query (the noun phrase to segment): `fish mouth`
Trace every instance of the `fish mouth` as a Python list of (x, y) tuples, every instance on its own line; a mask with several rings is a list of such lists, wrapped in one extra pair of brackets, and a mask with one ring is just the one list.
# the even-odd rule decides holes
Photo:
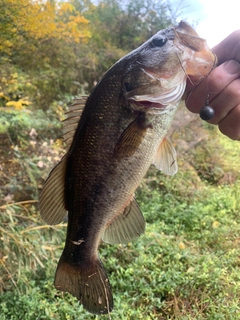
[(147, 110), (150, 109), (162, 109), (166, 108), (166, 105), (161, 104), (161, 103), (149, 101), (147, 100), (136, 100), (132, 98), (133, 99), (129, 99), (129, 101), (131, 105), (133, 104), (137, 107), (142, 107)]
[(129, 98), (128, 100), (134, 109), (138, 108), (142, 109), (147, 112), (151, 110), (160, 111), (162, 111), (166, 109), (169, 105), (173, 105), (177, 103), (181, 98), (185, 90), (186, 84), (186, 79), (185, 79), (181, 81), (177, 84), (177, 85), (171, 88), (165, 89), (161, 87), (159, 89), (155, 94), (134, 95), (130, 97)]

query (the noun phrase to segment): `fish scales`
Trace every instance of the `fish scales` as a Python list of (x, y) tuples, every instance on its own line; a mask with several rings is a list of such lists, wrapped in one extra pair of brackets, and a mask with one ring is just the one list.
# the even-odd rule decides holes
[[(113, 118), (116, 111), (116, 106), (120, 102), (113, 99), (106, 101), (106, 99), (102, 102), (100, 97), (100, 103), (93, 103), (91, 100), (87, 102), (96, 106), (91, 115), (90, 124), (87, 128), (85, 133), (80, 135), (76, 132), (75, 146), (69, 151), (68, 166), (66, 174), (67, 184), (69, 192), (66, 196), (67, 208), (69, 212), (69, 223), (74, 229), (76, 234), (76, 238), (73, 237), (73, 230), (69, 229), (73, 241), (77, 241), (79, 237), (79, 229), (74, 227), (77, 225), (77, 220), (85, 227), (94, 220), (98, 233), (95, 229), (91, 228), (92, 233), (89, 235), (92, 241), (86, 241), (86, 248), (90, 255), (93, 250), (92, 243), (95, 243), (94, 238), (98, 238), (104, 230), (106, 225), (126, 204), (139, 184), (153, 160), (159, 142), (166, 130), (162, 123), (162, 118), (157, 118), (151, 115), (149, 117), (153, 125), (153, 130), (149, 130), (141, 146), (132, 157), (119, 159), (114, 152), (115, 146), (121, 133), (135, 118), (131, 111), (127, 105), (125, 115), (121, 111), (121, 118), (122, 126), (119, 118), (116, 118), (116, 123), (114, 123)], [(91, 220), (87, 222), (82, 220), (86, 206), (91, 213)], [(118, 96), (119, 92), (119, 86), (116, 86), (116, 93), (112, 87), (113, 96)], [(99, 215), (99, 210), (105, 212), (105, 215)], [(76, 219), (72, 224), (70, 215)], [(76, 207), (78, 214), (73, 214)], [(83, 196), (79, 197), (79, 191)], [(79, 213), (82, 207), (83, 213)], [(83, 238), (89, 237), (84, 234)], [(101, 94), (105, 95), (105, 91)], [(89, 242), (89, 249), (87, 246)]]
[(177, 171), (176, 151), (166, 136), (179, 102), (184, 92), (188, 75), (191, 75), (196, 83), (209, 74), (215, 64), (215, 56), (208, 48), (205, 40), (199, 37), (193, 29), (185, 22), (180, 22), (177, 26), (160, 31), (138, 48), (121, 59), (107, 71), (88, 98), (77, 99), (70, 108), (69, 115), (65, 122), (64, 139), (67, 143), (66, 154), (50, 174), (41, 193), (39, 204), (42, 217), (49, 224), (60, 223), (68, 212), (68, 223), (65, 247), (57, 267), (54, 284), (57, 289), (68, 292), (77, 297), (86, 309), (95, 314), (110, 313), (113, 307), (113, 298), (107, 274), (98, 256), (98, 248), (102, 238), (107, 243), (127, 243), (142, 234), (145, 229), (145, 222), (139, 207), (134, 198), (134, 193), (151, 164), (155, 164), (157, 168), (167, 174), (174, 175)]

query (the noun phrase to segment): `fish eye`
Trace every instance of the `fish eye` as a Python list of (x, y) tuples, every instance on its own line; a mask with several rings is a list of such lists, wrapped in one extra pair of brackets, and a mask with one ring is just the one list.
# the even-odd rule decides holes
[(152, 40), (152, 44), (157, 47), (163, 47), (167, 41), (169, 39), (166, 37), (164, 37), (160, 35), (155, 36)]
[(124, 87), (127, 93), (128, 92), (129, 92), (133, 90), (133, 89), (132, 85), (128, 82), (126, 82), (124, 83)]

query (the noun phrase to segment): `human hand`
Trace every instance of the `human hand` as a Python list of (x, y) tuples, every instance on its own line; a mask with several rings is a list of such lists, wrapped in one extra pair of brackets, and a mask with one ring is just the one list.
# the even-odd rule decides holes
[(206, 100), (209, 100), (209, 104), (215, 111), (214, 117), (210, 120), (208, 122), (212, 124), (218, 125), (220, 131), (233, 140), (240, 140), (240, 30), (233, 33), (212, 49), (212, 50), (216, 55), (218, 59), (218, 66), (214, 69), (212, 71), (207, 78), (202, 81), (198, 86), (193, 89), (193, 85), (188, 81), (186, 92), (186, 105), (189, 110), (198, 114), (201, 108), (206, 105)]

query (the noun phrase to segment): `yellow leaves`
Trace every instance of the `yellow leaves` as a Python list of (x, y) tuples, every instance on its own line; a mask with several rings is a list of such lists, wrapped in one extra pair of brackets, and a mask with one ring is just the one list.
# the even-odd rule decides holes
[(3, 0), (8, 10), (9, 19), (5, 19), (11, 24), (6, 27), (10, 30), (11, 36), (6, 39), (0, 34), (0, 50), (10, 54), (13, 46), (17, 41), (21, 41), (25, 36), (38, 40), (43, 40), (45, 41), (52, 38), (56, 38), (67, 42), (72, 41), (78, 42), (82, 39), (87, 39), (91, 37), (88, 25), (88, 20), (83, 17), (80, 12), (78, 12), (73, 4), (66, 2), (58, 2), (47, 0), (40, 0), (36, 1), (28, 0)]
[(212, 228), (215, 229), (219, 228), (220, 224), (218, 221), (214, 221), (212, 224)]
[[(75, 94), (77, 86), (80, 86), (80, 82), (85, 80), (83, 74), (79, 71), (75, 72), (74, 68), (76, 59), (79, 55), (78, 50), (84, 49), (80, 54), (84, 55), (85, 44), (91, 36), (89, 22), (74, 5), (74, 1), (68, 0), (66, 2), (51, 0), (0, 0), (0, 9), (4, 8), (0, 14), (0, 36), (0, 52), (2, 69), (0, 73), (0, 106), (6, 106), (7, 101), (9, 106), (20, 109), (27, 105), (28, 99), (22, 97), (28, 96), (30, 101), (42, 108), (46, 108), (56, 99), (57, 99), (68, 91)], [(76, 73), (80, 74), (81, 81), (77, 81), (72, 87), (74, 77), (79, 78)], [(13, 71), (17, 70), (18, 75), (13, 75)], [(13, 65), (11, 61), (15, 61)]]
[(36, 2), (32, 2), (28, 0), (22, 0), (26, 6), (22, 8), (19, 12), (19, 16), (17, 17), (18, 23), (23, 31), (27, 32), (31, 36), (37, 39), (48, 37), (53, 34), (56, 29), (55, 16), (56, 18), (55, 5), (48, 1), (45, 3), (42, 1)]
[(11, 48), (13, 45), (10, 40), (5, 40), (4, 43), (6, 47)]
[(59, 16), (63, 16), (66, 12), (70, 12), (71, 13), (75, 11), (75, 9), (74, 5), (64, 2), (66, 3), (61, 3), (58, 11)]
[(4, 76), (0, 77), (0, 100), (1, 98), (4, 106), (16, 108), (14, 109), (19, 110), (20, 110), (32, 103), (29, 102), (27, 98), (28, 97), (22, 98), (22, 92), (24, 87), (24, 83), (25, 81), (24, 77), (16, 72), (14, 72), (6, 76)]
[(0, 92), (0, 99), (3, 99), (8, 101), (9, 100), (11, 99), (6, 95), (5, 96), (4, 92)]
[(25, 106), (27, 106), (31, 104), (31, 101), (30, 103), (27, 99), (26, 101), (23, 97), (23, 99), (19, 99), (18, 101), (8, 101), (6, 104), (6, 106), (10, 107), (11, 105), (14, 109), (18, 110), (21, 110), (25, 108)]
[(86, 38), (90, 38), (91, 34), (89, 30), (83, 25), (88, 25), (88, 20), (78, 14), (74, 15), (76, 16), (69, 16), (67, 22), (61, 22), (59, 23), (57, 31), (58, 31), (58, 36), (61, 38), (65, 38), (67, 42), (68, 41), (72, 40), (78, 43), (81, 39)]
[(57, 150), (59, 150), (59, 148), (63, 148), (63, 140), (61, 139), (57, 139), (54, 143), (53, 148)]
[(1, 39), (1, 37), (0, 35), (0, 40), (1, 40), (0, 45), (0, 52), (4, 52), (9, 55), (11, 54), (11, 50), (13, 45), (10, 41), (5, 39)]
[(68, 42), (71, 41), (80, 42), (81, 39), (87, 39), (91, 37), (91, 34), (88, 28), (88, 23), (90, 22), (79, 13), (81, 12), (76, 11), (76, 10), (73, 4), (67, 3), (61, 3), (57, 11), (58, 15), (61, 19), (58, 23), (56, 29), (56, 37), (63, 39)]
[(182, 250), (186, 248), (185, 244), (182, 242), (180, 242), (178, 246), (180, 247), (178, 248)]

